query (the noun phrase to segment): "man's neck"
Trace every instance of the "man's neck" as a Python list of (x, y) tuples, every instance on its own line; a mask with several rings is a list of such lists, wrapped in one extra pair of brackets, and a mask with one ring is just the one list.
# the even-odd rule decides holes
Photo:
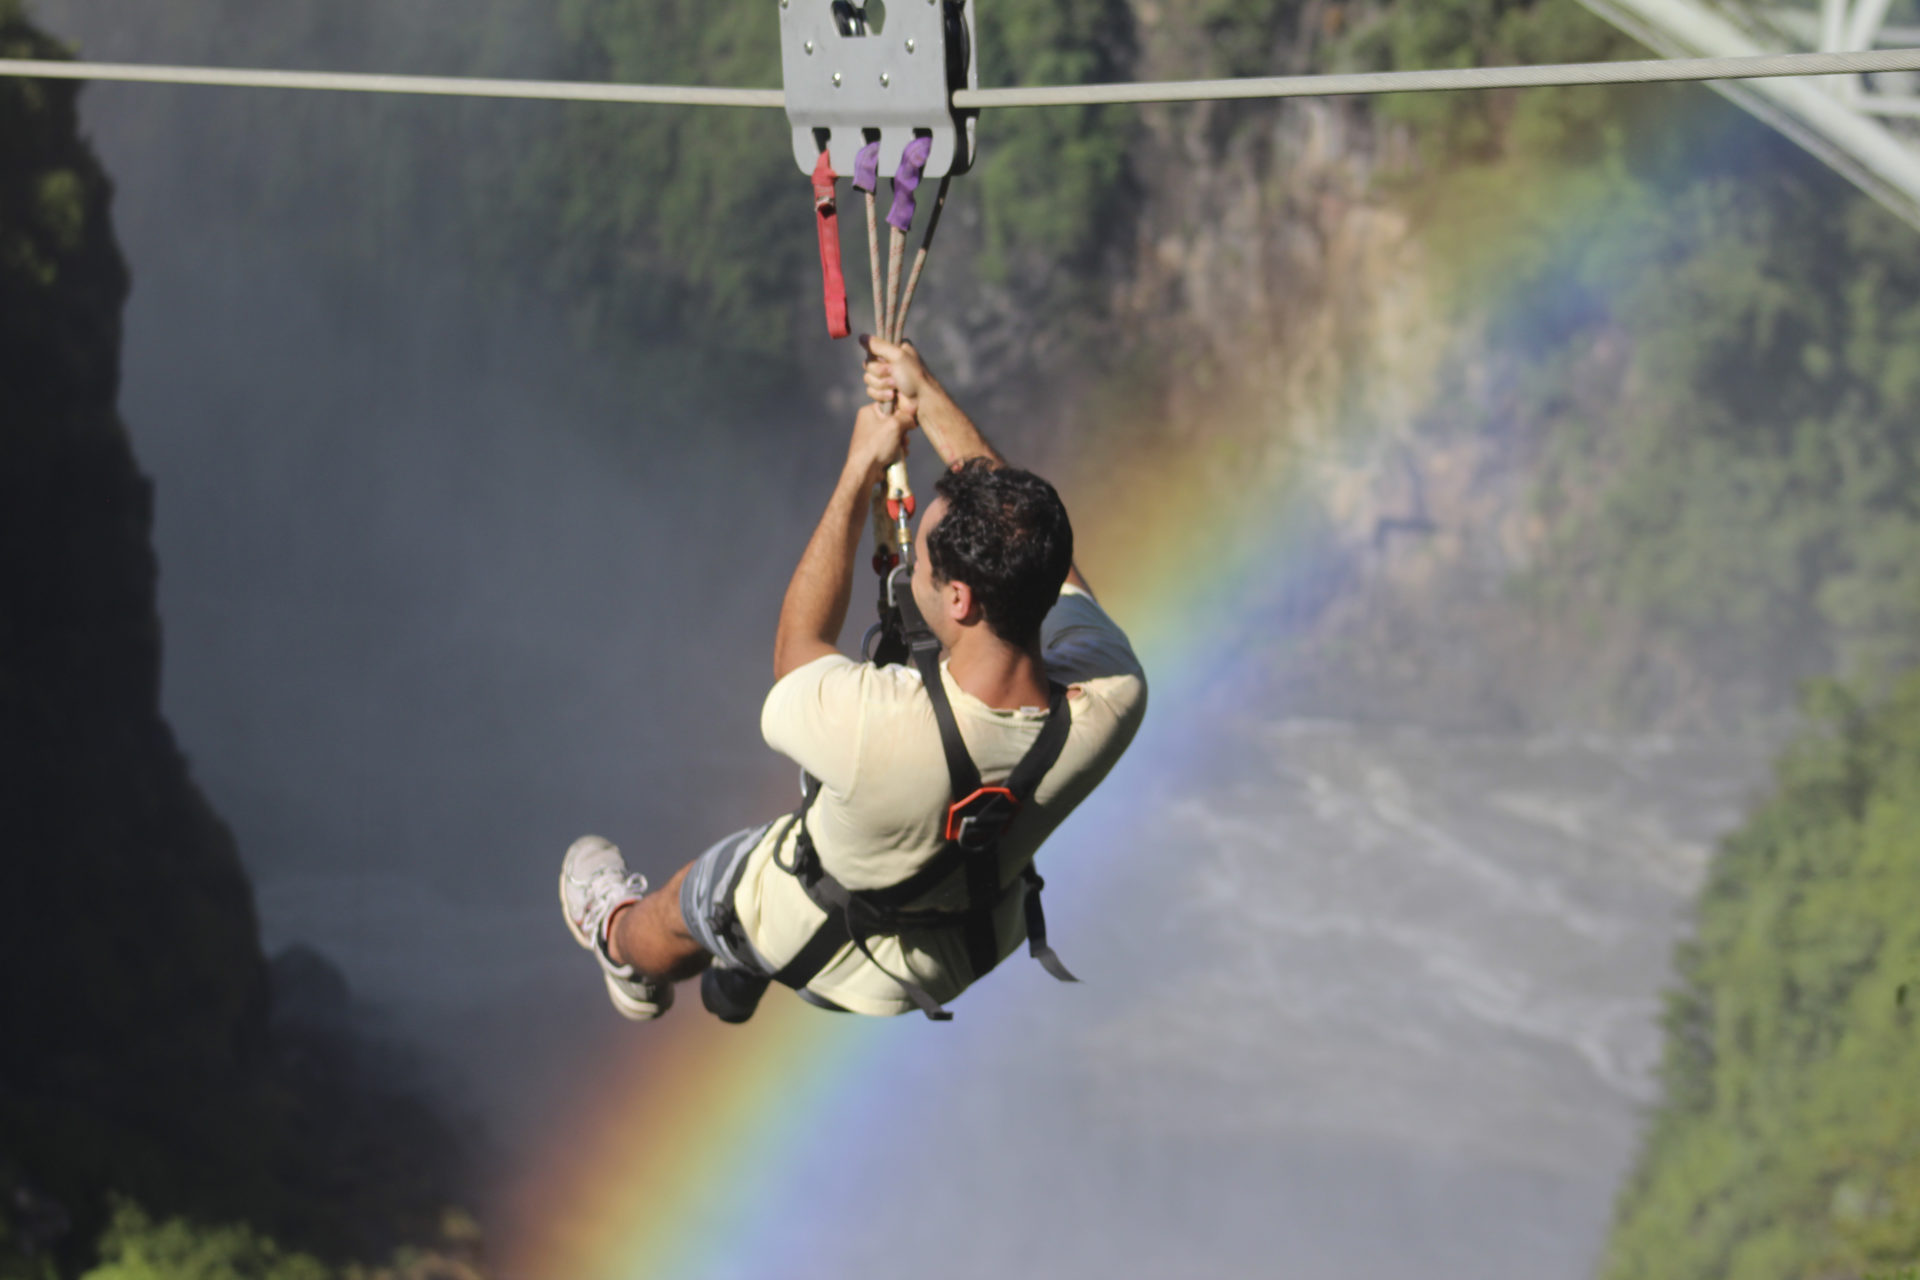
[(991, 708), (1003, 710), (1049, 705), (1049, 682), (1039, 652), (1010, 645), (982, 627), (969, 628), (948, 648), (948, 670), (959, 687)]

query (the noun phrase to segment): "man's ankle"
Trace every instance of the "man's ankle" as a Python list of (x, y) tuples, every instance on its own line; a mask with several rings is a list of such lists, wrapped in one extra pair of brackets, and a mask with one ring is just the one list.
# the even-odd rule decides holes
[(617, 905), (610, 911), (605, 924), (605, 947), (608, 958), (616, 965), (624, 966), (629, 965), (619, 941), (619, 926), (626, 912), (638, 905), (639, 900), (635, 899)]

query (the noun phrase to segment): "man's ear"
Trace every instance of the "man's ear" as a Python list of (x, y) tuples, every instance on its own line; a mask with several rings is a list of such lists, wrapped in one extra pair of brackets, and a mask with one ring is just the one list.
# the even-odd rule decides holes
[(960, 581), (950, 581), (943, 585), (943, 598), (950, 620), (963, 624), (976, 621), (977, 607), (970, 585)]

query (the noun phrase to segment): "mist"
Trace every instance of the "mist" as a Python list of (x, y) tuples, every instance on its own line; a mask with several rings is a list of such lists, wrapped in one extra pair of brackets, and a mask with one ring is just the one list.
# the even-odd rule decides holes
[[(504, 1201), (590, 1063), (649, 1030), (620, 1025), (553, 913), (553, 868), (572, 837), (597, 830), (659, 880), (717, 838), (789, 804), (794, 768), (761, 745), (757, 726), (781, 590), (837, 471), (849, 414), (806, 385), (775, 411), (743, 383), (582, 341), (559, 311), (500, 307), (449, 229), (505, 210), (447, 209), (429, 172), (399, 188), (358, 144), (374, 107), (352, 100), (93, 85), (84, 115), (118, 188), (116, 224), (133, 272), (121, 407), (156, 492), (167, 716), (253, 874), (267, 948), (310, 942), (342, 967), (368, 1019), (419, 1048), (436, 1092), (490, 1144), (486, 1179)], [(1713, 838), (1738, 816), (1763, 752), (1653, 738), (1463, 735), (1290, 718), (1284, 705), (1212, 706), (1205, 790), (1164, 782), (1147, 767), (1155, 734), (1193, 714), (1156, 703), (1144, 739), (1093, 818), (1059, 837), (1075, 870), (1054, 882), (1099, 908), (1072, 911), (1057, 943), (1095, 981), (1069, 994), (1009, 973), (967, 998), (930, 1094), (941, 1104), (894, 1135), (945, 1152), (958, 1168), (935, 1258), (905, 1191), (871, 1187), (879, 1228), (842, 1236), (785, 1275), (877, 1270), (911, 1249), (921, 1275), (1186, 1276), (1202, 1269), (1296, 1276), (1573, 1277), (1588, 1274), (1653, 1088), (1659, 988)], [(60, 0), (39, 15), (91, 57), (154, 61), (193, 53), (89, 0)], [(547, 106), (407, 104), (376, 117), (459, 148), (511, 135)], [(291, 211), (247, 187), (263, 153), (332, 136), (312, 163), (358, 179)], [(393, 19), (401, 62), (451, 21), (425, 13)], [(843, 1177), (843, 1150), (804, 1151), (793, 1179)], [(552, 70), (534, 36), (498, 69), (532, 77)], [(342, 271), (325, 245), (351, 227), (364, 268)], [(361, 47), (352, 41), (289, 60), (315, 66)], [(870, 603), (859, 580), (847, 638), (864, 628)], [(1161, 854), (1103, 858), (1099, 840)], [(446, 70), (428, 60), (341, 69)], [(815, 337), (820, 367), (851, 358)]]
[[(585, 357), (561, 315), (498, 314), (430, 219), (388, 219), (378, 184), (340, 188), (337, 202), (272, 221), (246, 217), (249, 144), (269, 148), (352, 125), (366, 104), (270, 101), (229, 94), (153, 96), (102, 86), (87, 93), (86, 119), (119, 185), (116, 227), (138, 277), (127, 314), (122, 403), (141, 461), (155, 481), (165, 643), (164, 709), (253, 872), (268, 948), (313, 941), (343, 968), (359, 995), (479, 1098), (494, 1137), (511, 1136), (528, 1073), (554, 1067), (607, 1031), (596, 994), (551, 931), (551, 861), (582, 831), (621, 832), (632, 864), (659, 880), (712, 840), (786, 799), (792, 772), (759, 746), (757, 729), (781, 587), (837, 468), (841, 428), (799, 397), (784, 420), (730, 398), (728, 385), (696, 389), (712, 414), (693, 424), (678, 409), (687, 392)], [(326, 250), (333, 227), (386, 226), (360, 242), (367, 268), (343, 274)], [(85, 46), (100, 56), (151, 56), (110, 43), (111, 27)]]

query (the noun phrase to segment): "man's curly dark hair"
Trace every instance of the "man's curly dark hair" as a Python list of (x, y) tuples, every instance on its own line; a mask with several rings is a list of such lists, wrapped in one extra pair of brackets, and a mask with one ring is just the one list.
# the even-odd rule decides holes
[(937, 580), (966, 582), (995, 636), (1025, 648), (1037, 645), (1041, 623), (1057, 599), (1073, 560), (1073, 534), (1067, 511), (1052, 484), (1028, 471), (993, 465), (987, 458), (972, 458), (943, 474), (934, 487), (948, 502), (944, 518), (927, 534), (926, 545), (930, 569)]

